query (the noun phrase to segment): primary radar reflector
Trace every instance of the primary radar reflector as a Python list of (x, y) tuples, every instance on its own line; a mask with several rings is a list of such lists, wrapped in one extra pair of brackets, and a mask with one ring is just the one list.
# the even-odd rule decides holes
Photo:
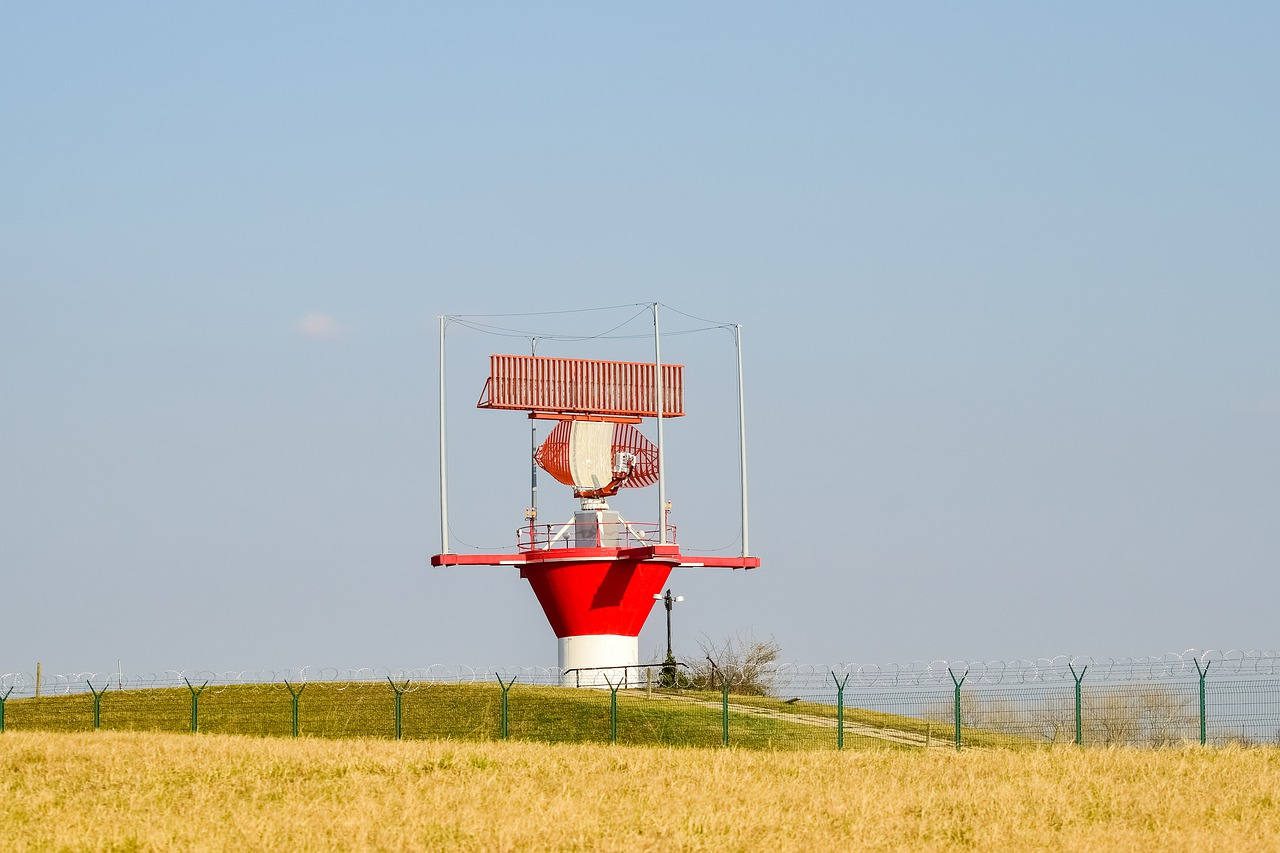
[(631, 424), (575, 420), (564, 420), (555, 427), (538, 450), (536, 456), (537, 463), (562, 484), (573, 486), (575, 497), (606, 497), (616, 494), (619, 488), (643, 487), (656, 483), (658, 474), (657, 447)]

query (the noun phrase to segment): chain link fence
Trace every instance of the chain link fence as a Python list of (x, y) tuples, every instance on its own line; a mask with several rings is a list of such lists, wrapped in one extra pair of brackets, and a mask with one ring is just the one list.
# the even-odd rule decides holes
[(1280, 744), (1280, 655), (1268, 652), (1191, 652), (1140, 658), (1065, 658), (1007, 661), (938, 661), (889, 666), (775, 666), (751, 684), (733, 684), (710, 669), (656, 665), (609, 670), (606, 687), (564, 687), (583, 680), (554, 669), (439, 666), (405, 670), (309, 668), (287, 671), (168, 673), (146, 676), (84, 672), (37, 678), (34, 674), (12, 673), (0, 677), (0, 730), (81, 731), (103, 729), (281, 736), (411, 738), (482, 740), (513, 738), (553, 742), (589, 742), (681, 746), (731, 746), (756, 749), (954, 749), (967, 747), (1034, 748), (1057, 744), (1143, 746)]

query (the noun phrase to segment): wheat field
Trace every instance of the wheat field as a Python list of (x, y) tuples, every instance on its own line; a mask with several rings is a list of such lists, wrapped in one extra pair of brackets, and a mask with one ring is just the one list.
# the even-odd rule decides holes
[(528, 743), (402, 742), (109, 732), (71, 734), (10, 732), (0, 736), (0, 845), (7, 849), (530, 849), (666, 850), (979, 848), (986, 849), (1275, 849), (1280, 846), (1280, 751), (1272, 749), (1173, 750), (1079, 749), (821, 753), (683, 749)]

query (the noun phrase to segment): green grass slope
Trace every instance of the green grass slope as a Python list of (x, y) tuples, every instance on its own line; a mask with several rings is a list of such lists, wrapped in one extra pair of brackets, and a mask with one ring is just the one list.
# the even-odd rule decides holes
[[(608, 742), (610, 735), (610, 699), (608, 691), (517, 685), (509, 693), (509, 731), (512, 738), (556, 742)], [(403, 737), (417, 739), (491, 740), (499, 738), (501, 689), (494, 683), (412, 685), (402, 698)], [(335, 737), (394, 737), (394, 694), (388, 683), (307, 683), (299, 698), (299, 733), (304, 736)], [(618, 742), (639, 745), (715, 746), (721, 743), (721, 712), (718, 704), (647, 695), (638, 690), (618, 693)], [(198, 721), (201, 732), (289, 737), (292, 730), (292, 698), (283, 683), (210, 686), (199, 696)], [(183, 732), (190, 729), (191, 695), (185, 687), (138, 690), (108, 690), (101, 698), (101, 729)], [(5, 727), (10, 730), (85, 731), (93, 726), (93, 698), (86, 693), (10, 700), (6, 703)], [(834, 730), (786, 720), (730, 713), (730, 743), (747, 748), (804, 749), (835, 747)]]

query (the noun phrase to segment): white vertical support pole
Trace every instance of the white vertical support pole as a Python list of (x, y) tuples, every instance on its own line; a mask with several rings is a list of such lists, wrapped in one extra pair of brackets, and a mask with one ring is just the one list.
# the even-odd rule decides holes
[(445, 371), (445, 348), (446, 318), (444, 314), (439, 316), (439, 423), (438, 427), (439, 441), (440, 531), (442, 553), (450, 553), (447, 492), (446, 414)]
[(749, 555), (749, 524), (748, 501), (747, 458), (745, 429), (745, 412), (741, 324), (735, 324), (735, 337), (737, 357), (739, 434), (740, 452), (739, 456), (740, 468), (741, 547), (741, 556), (745, 557)]
[(659, 544), (667, 545), (665, 464), (664, 453), (664, 419), (663, 415), (665, 394), (660, 343), (659, 303), (655, 302), (652, 305), (654, 332), (655, 395), (655, 407), (657, 431), (658, 473), (658, 496), (659, 512), (658, 516), (659, 532)]
[[(537, 449), (536, 420), (530, 420), (531, 436), (531, 456), (530, 460), (531, 470), (531, 507), (534, 518), (530, 520), (531, 531), (536, 522), (538, 506), (537, 462), (536, 461)], [(536, 357), (536, 351), (537, 337), (532, 337), (531, 342), (531, 355)]]

